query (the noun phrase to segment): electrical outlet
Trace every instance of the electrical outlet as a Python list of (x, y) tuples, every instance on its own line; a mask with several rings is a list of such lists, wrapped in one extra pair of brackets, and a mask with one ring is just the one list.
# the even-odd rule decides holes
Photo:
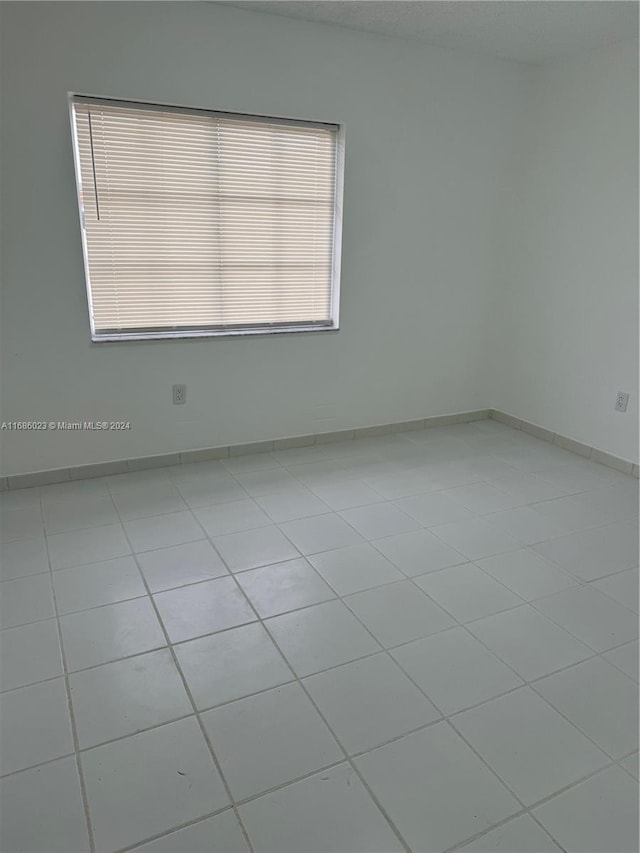
[(173, 404), (178, 405), (185, 404), (186, 400), (186, 384), (177, 384), (172, 386), (172, 394)]
[(615, 406), (615, 410), (621, 412), (626, 412), (629, 396), (629, 394), (624, 392), (618, 392), (616, 398)]

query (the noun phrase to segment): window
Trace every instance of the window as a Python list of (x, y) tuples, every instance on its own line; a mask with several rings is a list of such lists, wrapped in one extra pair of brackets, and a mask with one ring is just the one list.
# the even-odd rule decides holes
[(338, 126), (334, 125), (72, 96), (71, 105), (76, 169), (92, 340), (111, 340), (337, 329), (340, 249), (341, 139)]

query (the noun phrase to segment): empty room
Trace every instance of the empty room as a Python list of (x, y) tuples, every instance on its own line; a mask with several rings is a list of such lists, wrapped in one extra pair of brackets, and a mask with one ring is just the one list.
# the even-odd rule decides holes
[(613, 0), (384, 0), (216, 2), (37, 2), (1, 2), (0, 852), (15, 853), (638, 853), (639, 116), (638, 3)]

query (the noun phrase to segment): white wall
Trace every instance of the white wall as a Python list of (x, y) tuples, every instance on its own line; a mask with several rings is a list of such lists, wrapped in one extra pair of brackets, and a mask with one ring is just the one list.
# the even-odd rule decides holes
[[(503, 165), (512, 137), (523, 74), (514, 64), (347, 30), (201, 3), (2, 3), (3, 37), (2, 167), (4, 220), (2, 343), (3, 375), (2, 420), (130, 420), (133, 428), (127, 433), (3, 433), (2, 471), (6, 474), (375, 424), (486, 407), (490, 391), (486, 367), (487, 347)], [(346, 155), (341, 330), (337, 333), (111, 344), (90, 344), (66, 99), (68, 91), (339, 122), (346, 125)], [(187, 383), (187, 406), (171, 406), (171, 385)]]
[[(638, 372), (637, 43), (537, 69), (332, 27), (200, 3), (83, 3), (0, 3), (2, 19), (2, 420), (130, 420), (133, 429), (124, 433), (2, 433), (1, 473), (7, 474), (374, 424), (493, 406), (628, 459), (638, 460)], [(341, 122), (347, 127), (341, 326), (339, 333), (111, 344), (90, 343), (66, 99), (68, 91)], [(172, 407), (170, 389), (175, 382), (187, 382), (188, 405)], [(621, 415), (612, 410), (617, 389), (631, 392), (629, 413)]]
[[(521, 111), (522, 120), (512, 165), (511, 196), (507, 199), (500, 257), (502, 261), (495, 302), (496, 320), (494, 360), (489, 371), (494, 381), (489, 405), (637, 463), (638, 453), (638, 43), (631, 42), (530, 71)], [(631, 393), (627, 414), (613, 411), (617, 390)]]

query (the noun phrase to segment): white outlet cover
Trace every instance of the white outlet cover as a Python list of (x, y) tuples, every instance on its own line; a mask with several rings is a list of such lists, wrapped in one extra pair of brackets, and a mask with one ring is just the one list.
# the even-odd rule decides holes
[(616, 411), (626, 412), (629, 398), (629, 394), (625, 392), (618, 392), (616, 397), (616, 401), (615, 406)]

